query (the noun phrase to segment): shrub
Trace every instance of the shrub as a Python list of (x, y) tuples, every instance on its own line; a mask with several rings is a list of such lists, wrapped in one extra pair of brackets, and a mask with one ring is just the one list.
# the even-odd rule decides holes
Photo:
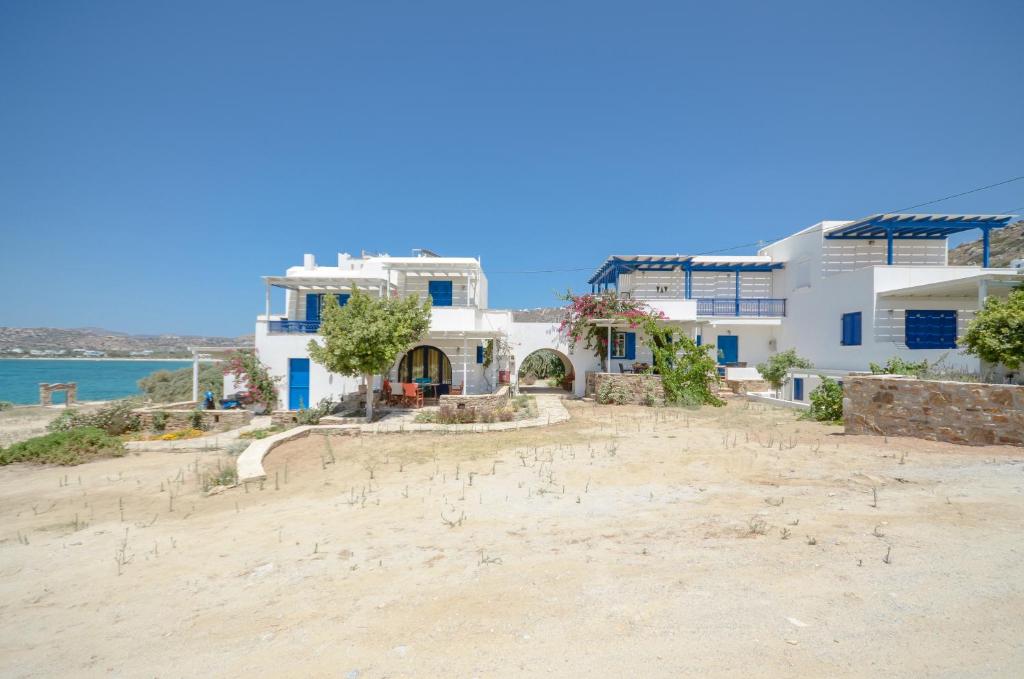
[(843, 391), (841, 385), (836, 381), (823, 376), (821, 384), (811, 392), (810, 397), (811, 405), (806, 418), (821, 422), (841, 423), (843, 414)]
[(612, 404), (621, 405), (627, 403), (629, 399), (629, 394), (626, 388), (619, 382), (615, 380), (606, 380), (597, 391), (597, 401), (602, 404)]
[(655, 318), (647, 318), (641, 323), (654, 360), (654, 367), (661, 379), (666, 404), (696, 407), (706, 405), (721, 406), (725, 403), (714, 393), (713, 388), (719, 381), (715, 359), (711, 354), (713, 347), (709, 345), (698, 345), (694, 340), (667, 327), (660, 326)]
[(192, 411), (189, 416), (189, 421), (191, 429), (202, 431), (207, 428), (206, 424), (204, 420), (202, 411), (197, 409)]
[(196, 438), (203, 435), (203, 430), (196, 428), (190, 428), (166, 433), (159, 436), (159, 440), (168, 441)]
[(920, 378), (924, 376), (929, 370), (928, 360), (923, 360), (920, 362), (908, 362), (899, 357), (893, 357), (887, 360), (885, 364), (881, 365), (874, 363), (869, 363), (869, 368), (873, 374), (885, 374), (908, 375)]
[(0, 412), (12, 409), (15, 405), (11, 402), (7, 401), (0, 401)]
[(159, 432), (165, 430), (168, 416), (166, 412), (155, 412), (152, 418), (153, 426), (153, 430)]
[(332, 398), (328, 397), (320, 400), (316, 407), (311, 408), (301, 409), (296, 413), (296, 420), (299, 425), (314, 425), (319, 424), (321, 418), (332, 413), (335, 409), (336, 405)]
[(974, 355), (992, 364), (1001, 364), (1010, 370), (1017, 370), (1024, 362), (1024, 288), (1017, 287), (1005, 300), (988, 296), (983, 307), (969, 324), (961, 341), (966, 353)]
[(53, 432), (69, 431), (77, 428), (92, 427), (100, 429), (109, 434), (115, 436), (132, 431), (137, 431), (141, 429), (140, 418), (131, 411), (135, 404), (128, 400), (115, 401), (93, 412), (85, 413), (75, 409), (66, 410), (46, 427)]
[[(163, 370), (157, 371), (139, 380), (137, 384), (142, 393), (151, 401), (159, 403), (177, 402), (191, 400), (192, 396), (192, 367), (188, 367), (177, 370)], [(211, 390), (215, 395), (223, 394), (223, 378), (222, 367), (215, 363), (202, 363), (199, 369), (199, 395)]]
[(79, 427), (64, 431), (57, 431), (21, 442), (0, 450), (0, 465), (22, 462), (32, 462), (42, 464), (75, 465), (103, 457), (119, 457), (124, 455), (123, 443), (117, 438), (96, 427)]
[(756, 367), (761, 376), (768, 381), (774, 390), (778, 391), (786, 384), (788, 371), (794, 368), (801, 368), (805, 369), (813, 367), (810, 361), (797, 355), (794, 348), (772, 355), (764, 363), (760, 363)]

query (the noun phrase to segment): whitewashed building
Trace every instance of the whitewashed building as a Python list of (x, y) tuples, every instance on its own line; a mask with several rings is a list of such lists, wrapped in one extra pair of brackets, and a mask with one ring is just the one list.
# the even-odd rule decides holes
[[(643, 300), (665, 313), (668, 322), (703, 343), (716, 345), (721, 372), (731, 379), (758, 379), (754, 366), (772, 354), (792, 348), (828, 374), (843, 375), (898, 356), (908, 361), (945, 361), (947, 365), (975, 373), (982, 369), (977, 359), (958, 352), (957, 341), (987, 295), (1005, 295), (1024, 280), (1020, 268), (988, 268), (990, 231), (1008, 225), (1013, 215), (921, 215), (881, 214), (854, 221), (823, 221), (761, 249), (756, 256), (718, 257), (675, 255), (618, 255), (609, 257), (588, 280), (594, 291), (613, 289), (621, 295)], [(611, 328), (610, 369), (628, 370), (631, 363), (650, 361), (650, 353), (626, 327)], [(947, 237), (972, 229), (982, 230), (983, 266), (949, 266)], [(811, 371), (788, 384), (787, 397), (804, 402), (817, 381), (817, 372)]]

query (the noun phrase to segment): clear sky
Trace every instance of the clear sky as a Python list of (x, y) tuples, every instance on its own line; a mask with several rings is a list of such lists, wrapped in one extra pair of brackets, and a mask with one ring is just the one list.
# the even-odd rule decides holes
[[(583, 289), (590, 270), (610, 253), (698, 253), (781, 236), (824, 219), (857, 219), (1024, 174), (1024, 1), (955, 2), (445, 2), (5, 2), (0, 9), (0, 326), (99, 326), (130, 332), (248, 334), (263, 306), (261, 275), (279, 274), (309, 251), (330, 263), (339, 251), (386, 251), (395, 256), (423, 246), (448, 255), (482, 256), (494, 307), (551, 305), (556, 290)], [(1024, 210), (1023, 181), (927, 207), (935, 212)]]

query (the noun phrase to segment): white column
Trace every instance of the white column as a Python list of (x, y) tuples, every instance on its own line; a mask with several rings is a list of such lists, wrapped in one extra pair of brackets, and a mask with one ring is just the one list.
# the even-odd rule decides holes
[(271, 286), (267, 282), (265, 292), (265, 318), (268, 322), (269, 320), (271, 304)]
[(464, 336), (463, 345), (463, 379), (462, 384), (463, 390), (463, 394), (468, 394), (468, 345), (467, 340)]
[(199, 365), (198, 352), (193, 348), (193, 362), (192, 385), (192, 400), (197, 402), (199, 399)]
[(611, 356), (612, 358), (612, 326), (609, 324), (608, 329), (607, 362), (606, 367), (606, 371), (610, 373), (613, 372), (612, 369)]

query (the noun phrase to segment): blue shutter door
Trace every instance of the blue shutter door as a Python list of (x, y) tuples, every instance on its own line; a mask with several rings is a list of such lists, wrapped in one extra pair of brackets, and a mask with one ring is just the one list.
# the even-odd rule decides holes
[(906, 310), (905, 315), (905, 337), (908, 348), (913, 349), (949, 349), (956, 348), (956, 340), (957, 312), (953, 310)]
[(793, 399), (797, 401), (802, 401), (804, 397), (804, 378), (793, 378)]
[(484, 356), (485, 350), (484, 346), (478, 345), (476, 348), (476, 364), (483, 364), (484, 360)]
[(310, 362), (308, 358), (290, 358), (289, 363), (289, 393), (288, 404), (289, 410), (297, 410), (310, 407), (309, 395), (309, 378)]
[(305, 312), (306, 321), (311, 322), (319, 322), (320, 318), (320, 296), (315, 293), (308, 293), (306, 296), (306, 314)]
[(452, 281), (442, 280), (433, 280), (428, 282), (428, 293), (432, 299), (432, 306), (452, 306), (453, 302), (452, 287)]
[(346, 293), (336, 295), (339, 307), (344, 307), (347, 303), (350, 297), (350, 294)]
[(625, 335), (625, 354), (624, 358), (628, 360), (635, 360), (636, 356), (636, 334), (632, 332), (627, 332)]
[(738, 336), (732, 335), (717, 335), (717, 348), (719, 352), (719, 363), (724, 364), (729, 364), (738, 362)]

